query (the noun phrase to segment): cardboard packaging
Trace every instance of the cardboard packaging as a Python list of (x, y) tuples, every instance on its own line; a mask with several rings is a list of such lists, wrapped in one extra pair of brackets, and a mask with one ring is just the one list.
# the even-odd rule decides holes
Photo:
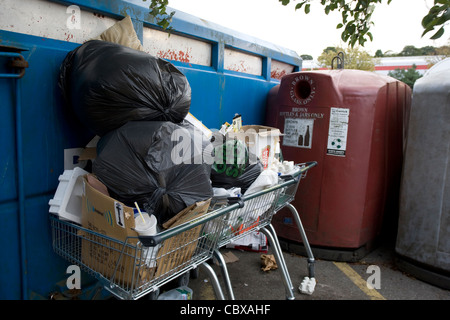
[(124, 247), (124, 243), (129, 236), (128, 243), (135, 247), (137, 243), (137, 232), (133, 230), (134, 226), (134, 215), (133, 208), (127, 206), (122, 203), (117, 201), (93, 187), (89, 181), (95, 181), (95, 177), (86, 174), (83, 178), (82, 211), (82, 226), (97, 233), (112, 238), (111, 240), (105, 241), (102, 237), (91, 234), (84, 234), (83, 236), (81, 256), (82, 262), (94, 270), (100, 273), (110, 280), (114, 275), (114, 282), (120, 285), (131, 285), (138, 272), (141, 281), (150, 278), (151, 272), (150, 268), (141, 267), (135, 263), (136, 251), (131, 247), (126, 247), (122, 255), (121, 252)]
[(257, 156), (263, 164), (264, 170), (270, 167), (275, 158), (275, 155), (280, 153), (280, 137), (282, 134), (279, 129), (265, 126), (255, 125), (247, 125), (242, 127), (239, 132), (227, 132), (227, 139), (235, 138), (245, 142), (249, 150), (250, 158), (250, 163), (255, 163)]
[[(81, 255), (83, 263), (109, 279), (114, 276), (114, 282), (120, 286), (129, 286), (133, 284), (137, 287), (151, 280), (171, 275), (191, 260), (196, 251), (199, 238), (202, 230), (202, 225), (188, 230), (164, 241), (160, 244), (156, 258), (156, 264), (146, 265), (144, 256), (140, 257), (135, 248), (139, 240), (138, 235), (134, 230), (135, 224), (133, 208), (129, 207), (107, 195), (101, 187), (101, 183), (91, 174), (83, 176), (82, 215), (82, 226), (112, 239), (107, 241), (102, 237), (90, 234), (83, 234)], [(207, 213), (211, 199), (190, 205), (164, 224), (163, 228), (172, 228)], [(154, 254), (150, 250), (141, 250), (149, 254)], [(123, 247), (126, 240), (130, 246)]]
[[(199, 225), (164, 241), (161, 246), (158, 252), (156, 277), (163, 275), (170, 275), (182, 268), (191, 260), (197, 248), (198, 242), (204, 225)], [(200, 217), (207, 213), (210, 205), (211, 199), (209, 199), (204, 201), (198, 202), (184, 209), (175, 216), (166, 222), (163, 226), (164, 229), (169, 229), (175, 227), (192, 220)]]

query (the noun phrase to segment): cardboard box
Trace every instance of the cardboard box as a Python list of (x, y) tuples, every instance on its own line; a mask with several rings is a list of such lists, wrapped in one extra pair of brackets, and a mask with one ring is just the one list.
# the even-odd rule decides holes
[[(148, 281), (155, 271), (145, 266), (137, 266), (135, 260), (136, 250), (131, 247), (126, 247), (122, 255), (123, 244), (127, 237), (137, 237), (137, 232), (133, 230), (134, 226), (134, 214), (133, 209), (114, 199), (93, 187), (89, 182), (96, 179), (91, 175), (84, 175), (83, 180), (82, 209), (82, 226), (97, 233), (110, 237), (112, 240), (106, 240), (100, 236), (85, 233), (83, 235), (81, 255), (82, 262), (91, 268), (109, 279), (114, 275), (114, 282), (121, 286), (124, 285), (139, 284), (143, 281)], [(135, 246), (138, 240), (139, 239), (129, 239), (128, 243)]]
[(238, 139), (245, 142), (249, 150), (250, 162), (255, 164), (257, 156), (263, 164), (264, 169), (269, 168), (275, 158), (275, 154), (280, 154), (280, 136), (282, 135), (279, 129), (271, 127), (256, 125), (247, 125), (242, 127), (239, 132), (227, 132), (227, 139), (237, 138)]
[[(136, 250), (132, 247), (126, 247), (122, 256), (123, 243), (127, 237), (138, 237), (137, 232), (133, 230), (135, 225), (133, 209), (110, 197), (99, 187), (100, 183), (92, 174), (83, 177), (82, 213), (82, 226), (88, 229), (117, 240), (104, 241), (102, 237), (84, 234), (82, 242), (82, 262), (109, 279), (115, 274), (114, 282), (121, 286), (128, 286), (133, 284), (137, 286), (161, 276), (165, 278), (177, 271), (178, 267), (189, 261), (195, 252), (200, 234), (202, 225), (188, 230), (161, 243), (156, 258), (156, 267), (145, 265), (145, 258), (139, 266), (135, 260)], [(207, 213), (211, 199), (190, 205), (164, 224), (163, 228), (172, 228)], [(128, 239), (128, 244), (134, 246), (139, 242), (137, 238)], [(151, 248), (147, 254), (152, 254)]]
[[(156, 277), (163, 275), (170, 275), (177, 271), (178, 267), (182, 267), (192, 259), (198, 244), (203, 225), (199, 225), (169, 239), (163, 242), (158, 252)], [(198, 218), (207, 213), (210, 205), (211, 199), (209, 199), (204, 201), (198, 202), (184, 209), (175, 216), (162, 225), (166, 230), (180, 225), (194, 219)]]

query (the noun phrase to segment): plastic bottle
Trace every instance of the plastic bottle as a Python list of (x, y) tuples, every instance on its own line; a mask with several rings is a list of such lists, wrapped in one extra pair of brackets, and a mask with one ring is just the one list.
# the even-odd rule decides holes
[(192, 298), (193, 290), (186, 286), (183, 286), (176, 288), (165, 292), (160, 295), (159, 294), (158, 300), (192, 300)]

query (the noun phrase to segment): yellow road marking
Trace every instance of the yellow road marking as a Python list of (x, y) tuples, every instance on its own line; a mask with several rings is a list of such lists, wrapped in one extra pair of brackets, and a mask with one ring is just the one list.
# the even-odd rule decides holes
[(334, 262), (334, 263), (352, 282), (368, 296), (369, 296), (371, 300), (387, 300), (375, 289), (369, 289), (367, 286), (367, 282), (355, 271), (346, 263), (338, 262)]

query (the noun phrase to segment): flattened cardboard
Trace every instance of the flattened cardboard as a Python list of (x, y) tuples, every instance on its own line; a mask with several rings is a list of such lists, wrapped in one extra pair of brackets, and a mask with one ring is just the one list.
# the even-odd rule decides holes
[[(167, 240), (163, 242), (159, 250), (157, 259), (158, 263), (157, 271), (155, 276), (157, 277), (167, 273), (168, 275), (176, 272), (178, 267), (181, 267), (191, 259), (196, 250), (201, 230), (203, 225), (199, 225)], [(178, 226), (195, 218), (198, 218), (207, 213), (210, 205), (211, 199), (210, 199), (196, 203), (186, 208), (164, 224), (163, 227), (170, 228)]]

